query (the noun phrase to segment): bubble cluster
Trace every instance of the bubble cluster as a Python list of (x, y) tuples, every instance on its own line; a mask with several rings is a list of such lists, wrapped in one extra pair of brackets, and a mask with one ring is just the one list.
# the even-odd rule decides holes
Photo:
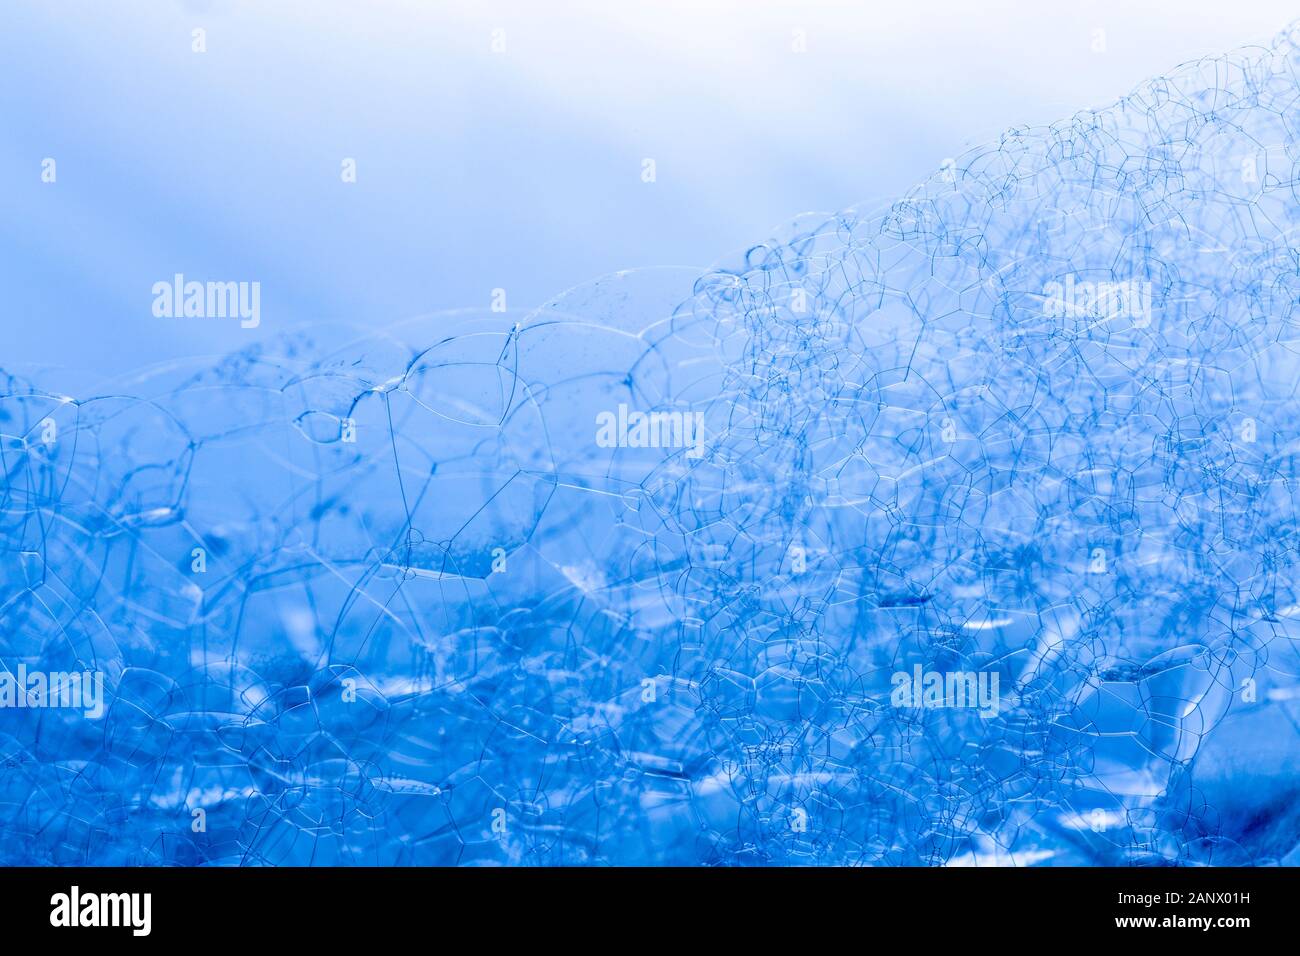
[[(624, 272), (578, 288), (527, 314), (467, 310), (422, 317), (376, 333), (317, 326), (202, 367), (152, 369), (97, 397), (61, 396), (55, 383), (0, 377), (0, 662), (6, 670), (103, 674), (103, 716), (60, 707), (0, 709), (0, 862), (11, 864), (1242, 864), (1300, 860), (1300, 611), (1296, 511), (1300, 370), (1300, 53), (1285, 34), (1273, 46), (1189, 64), (1113, 105), (971, 150), (889, 207), (807, 217), (703, 277), (678, 268)], [(952, 700), (954, 677), (989, 691), (979, 707)], [(928, 674), (947, 684), (940, 698), (922, 695)]]

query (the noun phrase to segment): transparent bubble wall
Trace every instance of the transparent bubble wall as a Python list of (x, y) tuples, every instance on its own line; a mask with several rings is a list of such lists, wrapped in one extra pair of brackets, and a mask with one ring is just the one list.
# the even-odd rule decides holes
[[(1112, 106), (1041, 129), (1019, 129), (952, 162), (890, 207), (807, 217), (706, 276), (675, 268), (626, 272), (577, 288), (529, 314), (465, 311), (422, 317), (377, 334), (320, 326), (200, 367), (154, 369), (97, 396), (60, 394), (57, 370), (36, 381), (0, 376), (0, 660), (5, 670), (102, 674), (102, 714), (55, 706), (0, 709), (0, 857), (4, 863), (355, 864), (1104, 864), (1297, 862), (1300, 708), (1296, 495), (1300, 428), (1299, 55), (1286, 34), (1272, 46), (1190, 64)], [(997, 692), (982, 708), (896, 697), (900, 679), (976, 674)]]

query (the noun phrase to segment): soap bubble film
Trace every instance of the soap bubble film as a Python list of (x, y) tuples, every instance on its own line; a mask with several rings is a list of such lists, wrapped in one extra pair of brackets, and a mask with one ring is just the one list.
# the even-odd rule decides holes
[[(708, 271), (652, 267), (602, 277), (527, 311), (487, 308), (435, 313), (375, 330), (321, 322), (216, 360), (172, 363), (123, 377), (97, 394), (64, 394), (57, 369), (0, 378), (0, 691), (0, 861), (6, 864), (355, 865), (1147, 865), (1300, 863), (1300, 560), (1295, 498), (1300, 469), (1300, 165), (1300, 56), (1291, 31), (1262, 47), (1196, 62), (1143, 84), (1120, 102), (1045, 127), (1016, 129), (947, 163), (896, 202), (805, 217)], [(32, 689), (29, 676), (82, 674), (77, 707)]]

